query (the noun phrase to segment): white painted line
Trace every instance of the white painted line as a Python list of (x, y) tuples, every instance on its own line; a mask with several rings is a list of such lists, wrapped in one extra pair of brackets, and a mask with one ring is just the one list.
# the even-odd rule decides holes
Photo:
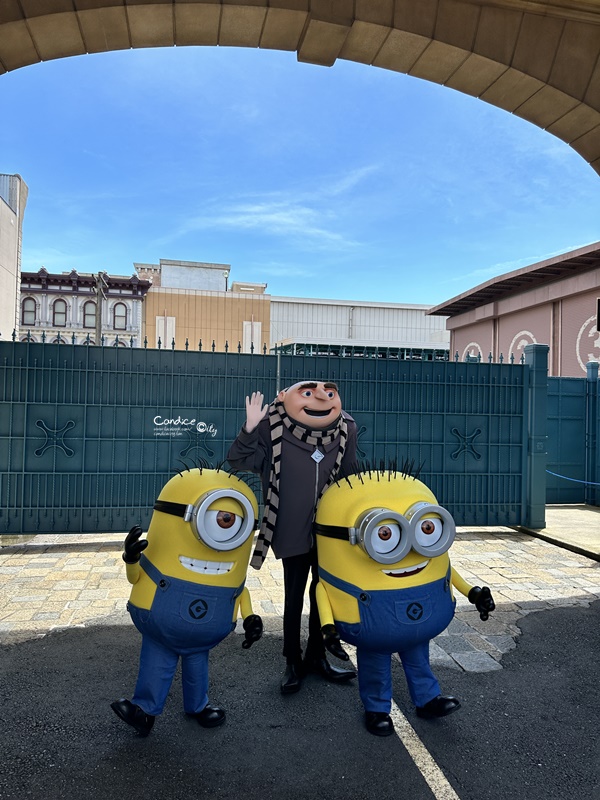
[(458, 796), (437, 764), (411, 725), (393, 700), (390, 715), (394, 724), (396, 733), (430, 788), (436, 800), (459, 800)]
[[(435, 800), (461, 800), (458, 796), (414, 729), (393, 699), (390, 714), (394, 724), (395, 732), (433, 793)], [(350, 656), (350, 660), (357, 672), (355, 648), (344, 643), (344, 647)]]

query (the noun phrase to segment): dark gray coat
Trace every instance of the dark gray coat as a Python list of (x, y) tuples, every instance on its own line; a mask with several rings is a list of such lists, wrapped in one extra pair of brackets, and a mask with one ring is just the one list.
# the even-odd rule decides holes
[[(339, 439), (326, 446), (318, 445), (325, 457), (317, 464), (311, 457), (316, 447), (299, 440), (284, 426), (279, 487), (279, 507), (273, 539), (271, 545), (276, 557), (283, 558), (308, 553), (314, 544), (313, 523), (317, 500), (334, 467), (339, 446)], [(269, 421), (266, 416), (250, 434), (243, 427), (228, 451), (227, 459), (232, 468), (251, 471), (260, 474), (265, 498), (269, 483), (272, 454), (272, 448)], [(351, 472), (356, 462), (357, 430), (356, 424), (351, 416), (342, 412), (348, 427), (346, 448), (338, 476), (343, 477)]]

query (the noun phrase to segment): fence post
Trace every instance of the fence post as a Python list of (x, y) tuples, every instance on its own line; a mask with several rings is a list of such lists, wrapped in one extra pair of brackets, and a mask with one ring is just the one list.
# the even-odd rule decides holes
[(586, 367), (587, 372), (586, 393), (585, 447), (585, 487), (584, 496), (586, 504), (597, 505), (598, 487), (593, 484), (599, 483), (598, 478), (596, 451), (598, 430), (598, 378), (599, 366), (598, 362), (587, 362)]
[(526, 512), (524, 526), (535, 529), (541, 529), (545, 527), (547, 437), (547, 399), (548, 345), (540, 344), (531, 344), (525, 346), (525, 364), (529, 366), (528, 406), (527, 412), (528, 436), (526, 499)]

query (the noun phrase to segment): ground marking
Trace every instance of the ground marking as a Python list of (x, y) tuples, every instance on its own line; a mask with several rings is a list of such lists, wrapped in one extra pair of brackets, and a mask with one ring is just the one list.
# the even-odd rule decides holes
[[(461, 800), (456, 793), (442, 771), (429, 752), (408, 720), (393, 700), (390, 715), (394, 724), (395, 732), (431, 790), (436, 800)], [(355, 657), (351, 657), (351, 661), (357, 670)], [(355, 649), (346, 646), (347, 651)]]

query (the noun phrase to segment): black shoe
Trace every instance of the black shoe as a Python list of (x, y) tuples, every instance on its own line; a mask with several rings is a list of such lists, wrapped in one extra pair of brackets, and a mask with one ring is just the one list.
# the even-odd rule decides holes
[(154, 724), (155, 716), (147, 714), (137, 705), (122, 697), (120, 700), (111, 703), (111, 707), (116, 714), (125, 722), (134, 728), (143, 737), (147, 736), (150, 732)]
[(389, 714), (382, 712), (365, 712), (365, 724), (368, 731), (372, 734), (378, 736), (388, 736), (394, 734), (394, 727), (393, 722)]
[(423, 706), (415, 708), (417, 716), (424, 718), (437, 718), (447, 716), (460, 708), (461, 704), (457, 698), (450, 696), (439, 695)]
[(209, 728), (217, 727), (225, 722), (226, 716), (225, 710), (217, 706), (207, 705), (201, 712), (189, 715), (193, 717), (202, 727)]
[(299, 663), (287, 664), (280, 686), (282, 694), (289, 694), (294, 693), (300, 690), (303, 677), (302, 665)]
[(325, 656), (318, 658), (306, 658), (303, 663), (304, 668), (307, 673), (318, 673), (326, 680), (336, 683), (340, 683), (345, 682), (356, 677), (356, 673), (354, 669), (347, 670), (331, 665)]

